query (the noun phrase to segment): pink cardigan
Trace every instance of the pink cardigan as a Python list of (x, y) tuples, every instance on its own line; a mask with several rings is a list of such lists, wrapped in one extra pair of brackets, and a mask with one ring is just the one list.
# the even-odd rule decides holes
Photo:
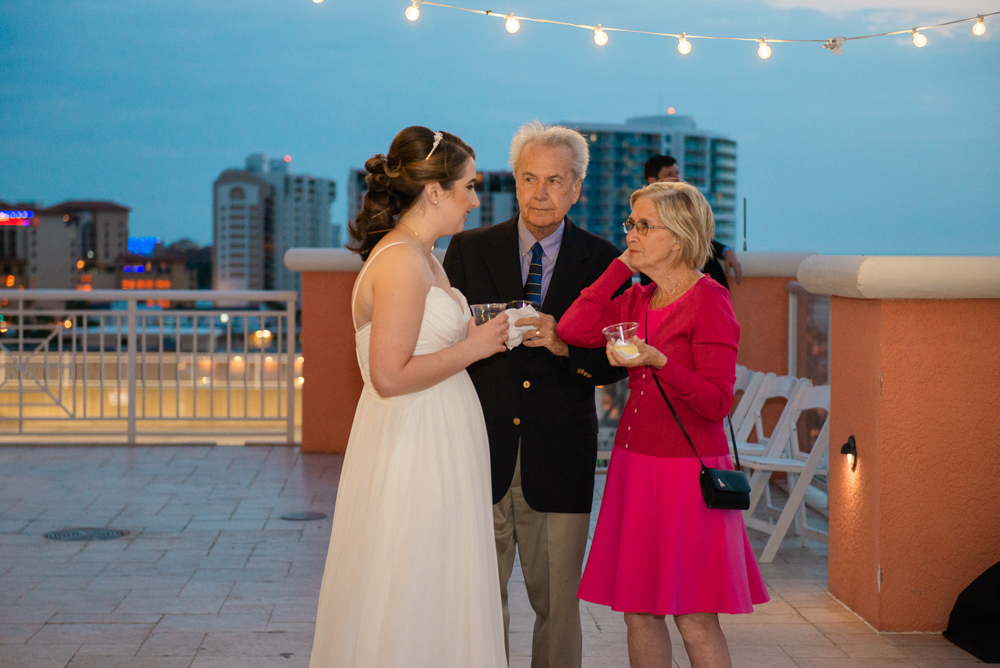
[[(702, 458), (729, 454), (722, 421), (732, 408), (737, 350), (740, 330), (727, 291), (706, 275), (675, 302), (665, 307), (652, 311), (650, 320), (663, 323), (648, 333), (648, 343), (667, 356), (668, 362), (656, 375)], [(606, 342), (601, 330), (608, 325), (630, 321), (639, 322), (638, 336), (644, 339), (647, 306), (656, 285), (635, 285), (613, 300), (614, 291), (633, 274), (623, 262), (615, 260), (594, 284), (582, 291), (558, 324), (557, 335), (567, 344), (590, 348), (604, 346)], [(633, 452), (663, 457), (695, 457), (652, 379), (652, 366), (629, 368), (630, 395), (616, 433), (615, 447), (624, 447)]]

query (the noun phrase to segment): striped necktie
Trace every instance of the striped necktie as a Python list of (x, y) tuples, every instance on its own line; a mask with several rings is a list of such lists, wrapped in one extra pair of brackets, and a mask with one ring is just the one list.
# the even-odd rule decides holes
[(541, 295), (542, 289), (542, 265), (541, 260), (543, 251), (540, 243), (536, 242), (532, 248), (532, 256), (527, 279), (524, 285), (525, 300), (541, 305), (542, 299)]

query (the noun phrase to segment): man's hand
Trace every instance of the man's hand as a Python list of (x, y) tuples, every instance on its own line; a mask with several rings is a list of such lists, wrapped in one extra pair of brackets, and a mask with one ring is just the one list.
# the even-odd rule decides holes
[(730, 270), (732, 269), (738, 285), (741, 284), (743, 274), (741, 265), (737, 257), (736, 252), (729, 248), (724, 255), (724, 260), (725, 272), (727, 276), (730, 274)]
[(568, 345), (561, 341), (556, 333), (557, 322), (554, 317), (548, 314), (541, 313), (536, 317), (521, 318), (513, 324), (518, 327), (529, 325), (535, 326), (535, 330), (526, 332), (523, 337), (523, 344), (528, 347), (544, 347), (557, 356), (569, 356)]

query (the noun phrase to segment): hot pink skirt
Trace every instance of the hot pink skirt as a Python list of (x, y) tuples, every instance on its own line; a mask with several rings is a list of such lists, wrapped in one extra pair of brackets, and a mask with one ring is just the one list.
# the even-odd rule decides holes
[[(619, 447), (613, 451), (595, 533), (578, 594), (579, 599), (608, 606), (617, 611), (661, 615), (679, 615), (695, 613), (752, 613), (752, 605), (767, 602), (769, 598), (749, 541), (740, 510), (711, 510), (705, 506), (699, 486), (700, 465), (695, 457), (672, 458), (638, 454)], [(730, 456), (703, 457), (707, 467), (733, 469)]]

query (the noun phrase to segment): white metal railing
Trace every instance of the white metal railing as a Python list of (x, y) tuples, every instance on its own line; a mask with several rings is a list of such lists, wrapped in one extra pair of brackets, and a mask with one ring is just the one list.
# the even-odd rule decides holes
[(296, 387), (301, 384), (302, 358), (296, 353), (296, 291), (106, 290), (0, 290), (0, 435), (65, 435), (67, 426), (87, 424), (89, 436), (124, 435), (131, 445), (140, 436), (196, 435), (201, 436), (284, 436), (289, 443), (294, 441)]

